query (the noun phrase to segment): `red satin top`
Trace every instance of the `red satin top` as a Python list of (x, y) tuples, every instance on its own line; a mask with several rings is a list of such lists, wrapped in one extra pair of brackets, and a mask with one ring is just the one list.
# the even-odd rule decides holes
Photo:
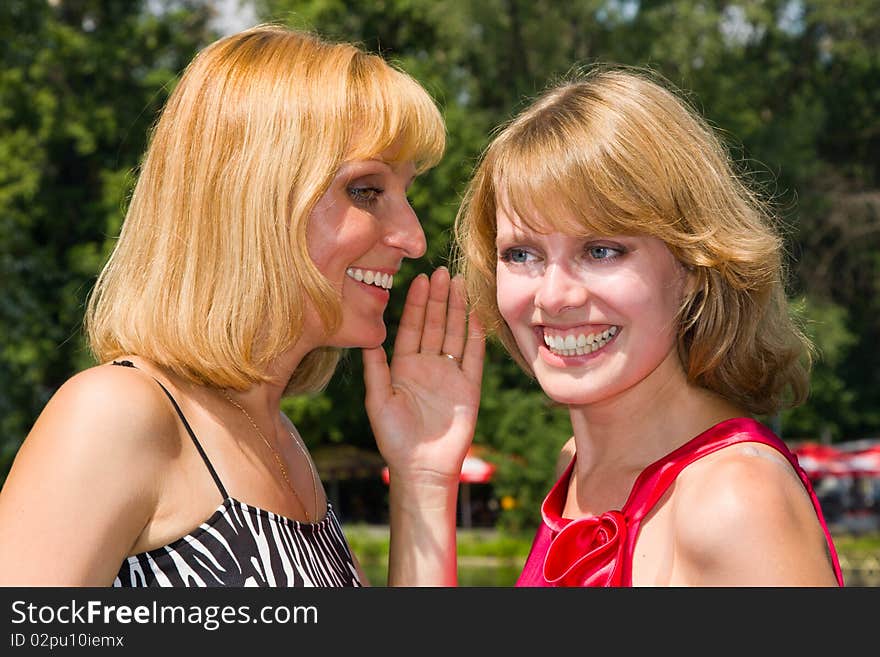
[(776, 448), (792, 464), (809, 495), (826, 537), (838, 584), (844, 584), (837, 554), (817, 497), (808, 477), (798, 464), (797, 458), (769, 428), (750, 418), (734, 418), (722, 422), (702, 433), (643, 470), (637, 478), (623, 508), (574, 520), (561, 517), (576, 456), (548, 494), (542, 505), (543, 521), (538, 529), (530, 552), (516, 586), (632, 586), (632, 557), (641, 522), (686, 466), (711, 453), (736, 443), (757, 442)]

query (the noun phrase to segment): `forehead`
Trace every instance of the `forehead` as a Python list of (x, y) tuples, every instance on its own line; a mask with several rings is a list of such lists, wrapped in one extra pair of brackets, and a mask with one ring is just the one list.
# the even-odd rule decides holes
[(580, 213), (571, 211), (561, 203), (529, 199), (525, 202), (515, 203), (507, 194), (497, 194), (495, 202), (496, 232), (508, 234), (535, 234), (546, 235), (557, 233), (575, 236), (584, 236), (599, 233)]
[(495, 223), (496, 221), (496, 232), (500, 235), (517, 234), (535, 232), (532, 228), (522, 222), (521, 218), (504, 205), (498, 204), (496, 208)]
[(416, 164), (412, 160), (398, 161), (384, 157), (380, 154), (379, 156), (347, 160), (341, 164), (335, 175), (336, 179), (349, 180), (363, 176), (374, 175), (391, 175), (401, 179), (408, 184), (417, 176)]
[(361, 161), (367, 162), (372, 161), (384, 163), (397, 173), (399, 170), (411, 168), (414, 172), (416, 170), (415, 153), (410, 149), (403, 147), (399, 137), (390, 146), (383, 148), (374, 144), (361, 143), (349, 148), (344, 159), (345, 163)]

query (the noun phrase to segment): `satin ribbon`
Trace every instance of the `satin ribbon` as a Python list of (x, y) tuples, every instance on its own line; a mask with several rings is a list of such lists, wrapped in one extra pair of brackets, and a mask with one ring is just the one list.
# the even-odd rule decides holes
[(626, 542), (627, 528), (624, 515), (619, 511), (610, 511), (600, 515), (573, 520), (562, 529), (551, 543), (544, 561), (543, 574), (548, 583), (554, 586), (575, 586), (579, 587), (596, 586), (613, 587), (622, 585), (622, 557)]

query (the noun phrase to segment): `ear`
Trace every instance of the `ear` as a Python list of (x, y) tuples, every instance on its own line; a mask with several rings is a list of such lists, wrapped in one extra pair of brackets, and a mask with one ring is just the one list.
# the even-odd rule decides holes
[(682, 298), (685, 299), (690, 299), (695, 295), (699, 287), (699, 278), (695, 267), (684, 263), (680, 263)]

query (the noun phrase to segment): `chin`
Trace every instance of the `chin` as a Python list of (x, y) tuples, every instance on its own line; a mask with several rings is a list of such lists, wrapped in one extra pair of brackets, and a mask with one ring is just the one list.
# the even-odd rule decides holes
[(384, 325), (380, 329), (376, 329), (362, 332), (355, 337), (345, 346), (349, 348), (374, 348), (382, 346), (387, 336), (387, 331)]
[(561, 405), (570, 406), (578, 406), (587, 405), (596, 401), (596, 398), (585, 395), (582, 391), (556, 391), (544, 389), (545, 394), (554, 402)]
[(554, 402), (562, 405), (573, 406), (580, 406), (595, 403), (608, 398), (614, 393), (610, 387), (597, 387), (593, 385), (586, 385), (582, 379), (574, 379), (566, 381), (552, 380), (548, 376), (545, 380), (537, 377), (537, 381), (545, 395)]

